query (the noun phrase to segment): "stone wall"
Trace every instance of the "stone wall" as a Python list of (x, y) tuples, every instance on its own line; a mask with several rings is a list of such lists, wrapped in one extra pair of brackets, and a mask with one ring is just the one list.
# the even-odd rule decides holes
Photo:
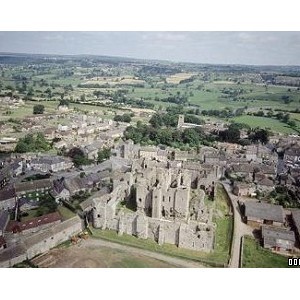
[(27, 259), (30, 259), (42, 253), (46, 252), (52, 248), (71, 238), (74, 234), (75, 235), (79, 233), (83, 230), (83, 224), (81, 219), (77, 216), (55, 225), (46, 231), (42, 231), (34, 234), (23, 240), (21, 244), (15, 245), (4, 250), (0, 252), (0, 267), (10, 267)]

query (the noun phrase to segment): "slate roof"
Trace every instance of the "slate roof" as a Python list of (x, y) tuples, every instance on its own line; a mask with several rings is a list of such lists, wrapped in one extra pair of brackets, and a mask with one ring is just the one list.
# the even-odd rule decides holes
[(48, 188), (52, 187), (53, 184), (51, 180), (49, 179), (43, 179), (39, 180), (32, 180), (34, 181), (16, 183), (15, 186), (16, 191), (17, 193), (21, 192), (25, 192), (35, 190), (44, 188)]
[(252, 173), (254, 170), (254, 166), (252, 164), (246, 163), (244, 164), (236, 164), (232, 165), (233, 170), (234, 172), (245, 173)]
[(266, 177), (262, 179), (258, 181), (257, 180), (257, 185), (264, 186), (274, 187), (274, 182), (268, 178)]
[(0, 231), (4, 231), (7, 225), (9, 219), (9, 215), (8, 211), (0, 211)]
[(16, 196), (16, 192), (15, 188), (11, 186), (11, 187), (4, 189), (0, 190), (0, 201), (3, 201), (17, 197)]
[(298, 210), (293, 210), (292, 213), (292, 217), (295, 225), (299, 234), (300, 234), (300, 209), (296, 209)]
[(269, 220), (277, 222), (284, 223), (284, 211), (282, 206), (278, 205), (272, 205), (274, 204), (256, 202), (248, 201), (249, 202), (245, 202), (245, 216), (247, 217), (265, 220)]
[(46, 164), (51, 165), (64, 162), (67, 160), (62, 157), (56, 156), (44, 156), (46, 157), (35, 158), (37, 159), (32, 159), (31, 163), (34, 164)]
[(263, 226), (262, 229), (262, 235), (264, 242), (264, 244), (268, 244), (272, 247), (291, 248), (295, 243), (295, 235), (293, 231), (290, 231), (284, 228), (269, 226)]

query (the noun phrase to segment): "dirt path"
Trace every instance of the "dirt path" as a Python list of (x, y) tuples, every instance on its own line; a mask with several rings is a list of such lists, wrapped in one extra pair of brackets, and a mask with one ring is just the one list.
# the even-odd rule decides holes
[(82, 243), (79, 247), (106, 247), (119, 250), (126, 251), (127, 251), (135, 255), (142, 255), (150, 257), (159, 260), (175, 265), (179, 267), (190, 268), (203, 268), (204, 266), (199, 263), (169, 256), (155, 252), (150, 251), (137, 248), (107, 241), (99, 239), (91, 238)]

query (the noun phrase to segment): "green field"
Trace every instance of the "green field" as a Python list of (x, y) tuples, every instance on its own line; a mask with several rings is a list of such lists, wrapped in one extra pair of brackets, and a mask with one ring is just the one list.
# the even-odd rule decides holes
[(264, 117), (259, 117), (255, 116), (243, 115), (245, 116), (241, 116), (230, 119), (238, 123), (248, 124), (251, 128), (261, 127), (260, 128), (272, 130), (272, 131), (287, 134), (296, 134), (297, 132), (286, 124), (276, 119)]
[(288, 258), (274, 253), (261, 247), (254, 239), (249, 237), (245, 237), (244, 240), (243, 256), (242, 267), (245, 268), (288, 268)]

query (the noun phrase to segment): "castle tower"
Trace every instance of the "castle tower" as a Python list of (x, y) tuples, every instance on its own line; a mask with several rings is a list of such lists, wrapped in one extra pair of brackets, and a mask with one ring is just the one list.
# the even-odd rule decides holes
[(178, 119), (178, 123), (177, 128), (181, 128), (184, 123), (184, 115), (179, 115)]

